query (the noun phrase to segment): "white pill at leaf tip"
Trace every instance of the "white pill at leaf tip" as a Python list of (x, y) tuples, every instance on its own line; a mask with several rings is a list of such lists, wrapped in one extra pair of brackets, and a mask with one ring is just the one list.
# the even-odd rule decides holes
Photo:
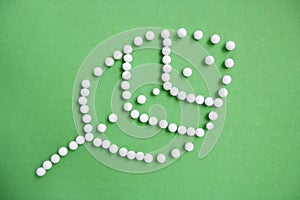
[(46, 170), (44, 168), (40, 167), (36, 170), (36, 175), (39, 176), (44, 176), (46, 174)]

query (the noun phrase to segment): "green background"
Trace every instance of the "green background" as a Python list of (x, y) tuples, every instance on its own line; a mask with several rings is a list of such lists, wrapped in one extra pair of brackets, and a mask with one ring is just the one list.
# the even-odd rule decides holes
[[(300, 125), (299, 121), (300, 65), (299, 47), (300, 25), (300, 0), (288, 1), (187, 1), (89, 1), (12, 1), (0, 1), (0, 75), (1, 95), (0, 118), (1, 126), (0, 195), (1, 199), (81, 199), (85, 198), (108, 199), (300, 199)], [(234, 81), (229, 87), (230, 93), (227, 103), (227, 117), (221, 137), (213, 151), (203, 160), (197, 159), (197, 151), (185, 155), (172, 165), (162, 170), (145, 174), (128, 174), (111, 169), (101, 164), (82, 147), (61, 160), (44, 178), (35, 177), (35, 169), (61, 145), (65, 145), (77, 135), (73, 121), (72, 108), (72, 96), (73, 84), (80, 65), (88, 53), (99, 43), (112, 35), (129, 29), (149, 26), (175, 28), (184, 27), (190, 32), (198, 28), (204, 30), (206, 41), (209, 35), (216, 32), (235, 40), (237, 44), (235, 55), (236, 65), (230, 72)]]

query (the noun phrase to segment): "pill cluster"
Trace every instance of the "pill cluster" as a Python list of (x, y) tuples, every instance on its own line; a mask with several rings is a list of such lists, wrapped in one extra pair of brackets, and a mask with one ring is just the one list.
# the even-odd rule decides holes
[[(112, 154), (116, 154), (129, 160), (141, 161), (147, 164), (152, 163), (155, 157), (157, 163), (165, 163), (168, 156), (161, 152), (156, 155), (139, 151), (132, 150), (125, 147), (119, 147), (107, 139), (104, 140), (94, 135), (94, 128), (92, 125), (92, 118), (89, 112), (88, 99), (90, 92), (91, 81), (85, 78), (81, 83), (80, 95), (78, 99), (79, 111), (82, 115), (83, 130), (84, 135), (77, 136), (75, 140), (70, 142), (68, 147), (62, 147), (58, 149), (58, 153), (53, 154), (50, 159), (43, 162), (42, 166), (35, 171), (38, 176), (44, 176), (47, 170), (51, 169), (52, 165), (58, 163), (60, 159), (68, 154), (68, 149), (73, 151), (86, 142), (91, 142), (95, 148), (101, 148), (108, 151)], [(156, 116), (150, 116), (146, 113), (142, 113), (137, 109), (135, 109), (130, 101), (132, 97), (130, 90), (130, 84), (132, 64), (133, 58), (132, 53), (134, 49), (131, 45), (125, 45), (122, 51), (118, 50), (112, 52), (112, 57), (107, 57), (104, 61), (105, 67), (109, 68), (114, 66), (116, 60), (121, 60), (123, 57), (121, 81), (120, 87), (122, 90), (121, 97), (124, 101), (123, 110), (128, 113), (129, 117), (134, 120), (164, 129), (172, 133), (177, 133), (181, 135), (186, 135), (192, 137), (203, 137), (205, 134), (205, 129), (212, 130), (214, 127), (213, 121), (218, 120), (218, 112), (212, 111), (208, 114), (209, 122), (203, 127), (191, 127), (167, 121), (167, 119), (160, 119)], [(137, 48), (141, 47), (144, 42), (151, 42), (156, 37), (160, 37), (162, 41), (162, 71), (161, 78), (163, 90), (179, 100), (184, 101), (191, 104), (202, 105), (209, 107), (219, 108), (223, 106), (223, 99), (228, 95), (228, 91), (225, 87), (219, 88), (218, 93), (219, 97), (215, 98), (209, 96), (205, 97), (200, 94), (194, 94), (181, 90), (171, 81), (172, 62), (171, 53), (172, 40), (170, 31), (165, 29), (157, 36), (154, 32), (150, 30), (145, 33), (144, 37), (140, 36), (133, 37), (133, 45)], [(182, 148), (187, 152), (193, 151), (195, 145), (191, 142), (186, 142), (180, 147), (173, 148), (170, 152), (170, 156), (174, 159), (180, 158)], [(211, 55), (207, 55), (203, 61), (208, 67), (214, 64), (215, 58)], [(95, 67), (92, 72), (95, 77), (101, 77), (104, 71), (102, 67)], [(95, 129), (101, 134), (107, 131), (107, 127), (105, 123), (99, 123)], [(181, 27), (177, 32), (177, 37), (180, 39), (187, 37), (187, 30)], [(193, 34), (193, 38), (197, 41), (203, 39), (203, 32), (197, 29)], [(213, 45), (220, 43), (221, 38), (217, 33), (211, 36), (210, 40)], [(118, 120), (118, 115), (112, 112), (107, 118), (110, 123), (116, 123)], [(141, 94), (137, 97), (136, 102), (141, 105), (146, 103), (147, 99), (145, 95)], [(232, 80), (231, 75), (224, 75), (221, 80), (224, 85), (230, 84)], [(188, 67), (183, 69), (182, 73), (185, 78), (192, 76), (192, 69)], [(235, 50), (235, 43), (229, 40), (224, 47), (229, 51)], [(234, 65), (234, 60), (231, 58), (227, 58), (224, 63), (226, 68), (232, 68)], [(161, 93), (159, 88), (153, 88), (152, 93), (155, 97)]]

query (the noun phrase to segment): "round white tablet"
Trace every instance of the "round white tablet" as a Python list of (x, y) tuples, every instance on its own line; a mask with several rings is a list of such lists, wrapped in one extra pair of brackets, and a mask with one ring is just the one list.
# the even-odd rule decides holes
[(87, 114), (84, 114), (82, 117), (82, 121), (85, 123), (90, 123), (92, 119), (91, 115)]
[(186, 143), (185, 143), (184, 147), (186, 151), (190, 152), (193, 151), (194, 147), (193, 143), (192, 142), (188, 142)]
[(123, 157), (127, 156), (128, 151), (127, 148), (123, 147), (119, 149), (119, 154), (122, 158)]
[(108, 56), (105, 60), (105, 65), (108, 67), (110, 67), (114, 65), (114, 61), (113, 58), (109, 57)]
[(59, 147), (58, 154), (61, 156), (66, 156), (68, 152), (68, 149), (65, 147), (61, 147), (60, 149)]
[(228, 94), (228, 90), (225, 88), (221, 88), (220, 90), (219, 88), (218, 95), (223, 98), (227, 96)]
[(139, 118), (139, 120), (143, 123), (144, 123), (148, 122), (149, 118), (150, 117), (146, 114), (141, 114)]
[(132, 105), (130, 102), (126, 102), (123, 107), (124, 110), (128, 112), (131, 111), (133, 106)]
[(111, 123), (113, 123), (117, 122), (118, 118), (117, 114), (111, 113), (113, 114), (110, 114), (108, 118)]
[(161, 33), (161, 37), (164, 39), (170, 37), (170, 31), (168, 30), (162, 30)]
[(130, 150), (129, 152), (128, 150), (127, 157), (130, 161), (131, 160), (135, 159), (136, 155), (136, 153), (134, 151)]
[(186, 98), (187, 102), (192, 103), (194, 103), (196, 98), (194, 94), (188, 94)]
[(97, 130), (101, 133), (104, 133), (105, 132), (107, 128), (105, 124), (102, 123), (97, 126)]
[(137, 152), (136, 155), (136, 160), (142, 161), (144, 158), (144, 153), (142, 152)]
[(77, 136), (75, 140), (77, 144), (82, 145), (80, 144), (84, 144), (85, 140), (84, 136), (80, 135), (78, 136)]
[(164, 163), (166, 160), (166, 156), (163, 154), (161, 153), (157, 155), (156, 159), (158, 163)]
[(168, 124), (169, 123), (165, 120), (160, 120), (159, 123), (159, 127), (163, 129), (167, 128)]
[(131, 70), (132, 65), (128, 62), (126, 62), (122, 64), (123, 71), (124, 70), (126, 71)]
[(99, 138), (95, 138), (93, 141), (93, 146), (98, 147), (100, 147), (102, 143), (102, 140)]
[(223, 100), (219, 98), (216, 98), (214, 101), (214, 106), (218, 108), (222, 107), (223, 103)]
[(176, 159), (180, 157), (180, 153), (181, 154), (179, 149), (172, 149), (171, 154), (172, 157)]
[(186, 92), (182, 91), (181, 90), (178, 94), (178, 96), (177, 96), (179, 100), (185, 100), (187, 96)]
[(95, 67), (93, 71), (93, 74), (98, 77), (102, 75), (103, 72), (101, 68), (99, 67)]
[(78, 145), (75, 141), (71, 141), (69, 144), (69, 149), (72, 150), (76, 150), (78, 147)]
[(205, 133), (203, 128), (198, 128), (196, 131), (196, 136), (199, 137), (203, 137)]
[(122, 52), (118, 50), (116, 51), (114, 51), (113, 56), (114, 59), (119, 60), (122, 58)]
[(122, 74), (122, 78), (125, 80), (129, 80), (131, 78), (131, 74), (130, 71), (124, 71)]
[(81, 84), (83, 88), (89, 88), (90, 86), (90, 81), (86, 79), (84, 80), (83, 80)]
[(203, 32), (201, 30), (197, 30), (193, 33), (195, 34), (193, 35), (195, 40), (199, 40), (202, 39), (203, 35)]
[(118, 146), (114, 144), (112, 144), (109, 148), (109, 152), (113, 154), (117, 153), (118, 151)]
[(163, 66), (163, 72), (168, 73), (169, 73), (173, 70), (172, 69), (171, 65), (167, 64)]
[(183, 73), (184, 76), (186, 77), (190, 77), (192, 74), (192, 69), (187, 67), (188, 68), (184, 68)]
[(131, 54), (125, 54), (124, 59), (124, 61), (129, 63), (132, 62), (133, 59)]
[(178, 133), (181, 135), (185, 134), (187, 130), (185, 126), (181, 125), (178, 127)]
[(138, 110), (132, 110), (130, 114), (132, 119), (137, 119), (139, 116), (140, 115)]
[(207, 97), (205, 100), (205, 105), (208, 106), (212, 106), (214, 103), (214, 101), (212, 97)]
[(214, 62), (214, 57), (210, 55), (206, 57), (205, 60), (205, 64), (208, 65), (212, 65)]
[(215, 34), (211, 36), (211, 43), (214, 44), (218, 44), (220, 41), (220, 36), (217, 34)]
[(146, 97), (143, 95), (139, 95), (137, 98), (137, 102), (140, 104), (145, 104), (146, 102)]
[(168, 46), (164, 46), (162, 49), (162, 54), (165, 55), (170, 55), (171, 51), (171, 50)]
[(60, 156), (57, 154), (53, 154), (50, 159), (52, 163), (56, 164), (57, 163), (60, 161)]
[(103, 140), (102, 143), (102, 148), (104, 149), (108, 149), (109, 148), (111, 144), (109, 140)]
[(87, 142), (91, 142), (94, 138), (94, 137), (93, 133), (86, 133), (84, 137)]
[(227, 50), (231, 51), (231, 50), (235, 49), (236, 44), (234, 44), (236, 43), (232, 41), (228, 41), (225, 46)]
[(52, 168), (52, 164), (51, 161), (47, 160), (45, 161), (44, 161), (42, 165), (45, 170), (48, 170)]
[(82, 97), (82, 96), (78, 98), (78, 103), (81, 105), (86, 105), (87, 103), (87, 98), (86, 97)]
[(204, 102), (204, 97), (202, 95), (198, 95), (195, 99), (195, 102), (198, 104), (203, 104)]
[(161, 80), (164, 82), (166, 82), (170, 80), (170, 76), (169, 73), (163, 73), (161, 76)]
[(171, 46), (172, 44), (172, 40), (170, 38), (166, 38), (164, 39), (163, 40), (163, 46)]
[(153, 160), (153, 156), (150, 154), (146, 154), (144, 157), (144, 161), (147, 163), (151, 163)]
[(155, 117), (150, 117), (149, 120), (149, 124), (152, 126), (154, 126), (158, 124), (158, 119)]
[(190, 126), (187, 130), (187, 135), (190, 136), (194, 136), (195, 134), (195, 128), (191, 127)]
[(173, 96), (177, 96), (179, 92), (179, 89), (176, 87), (172, 87), (170, 90), (170, 94)]
[(128, 90), (130, 87), (130, 83), (127, 81), (122, 81), (121, 84), (121, 89), (124, 90)]
[(169, 90), (173, 87), (172, 86), (171, 82), (165, 82), (163, 85), (164, 90), (168, 91)]
[(179, 30), (178, 28), (177, 34), (179, 38), (183, 38), (186, 37), (187, 33), (186, 29), (182, 28), (180, 28)]
[(81, 89), (80, 92), (81, 96), (82, 96), (84, 97), (89, 96), (90, 92), (89, 93), (89, 89), (85, 88)]
[(158, 88), (154, 88), (152, 91), (153, 95), (157, 96), (158, 95), (160, 94), (160, 90)]
[(134, 45), (136, 46), (140, 46), (143, 44), (143, 40), (142, 37), (138, 36), (134, 38)]
[(80, 112), (83, 114), (85, 114), (89, 112), (89, 107), (86, 105), (82, 105), (80, 108)]
[(168, 127), (168, 130), (173, 133), (177, 131), (177, 125), (174, 123), (170, 123)]
[(123, 91), (122, 94), (122, 98), (125, 100), (129, 100), (131, 97), (131, 92), (129, 91)]
[(126, 54), (130, 54), (132, 51), (133, 50), (131, 46), (129, 45), (125, 45), (123, 49), (123, 52)]
[(155, 37), (155, 35), (153, 31), (147, 31), (145, 35), (146, 40), (149, 40), (150, 41), (154, 39)]
[(228, 68), (232, 68), (234, 65), (234, 60), (231, 58), (227, 58), (225, 61), (225, 67)]
[(207, 130), (212, 130), (214, 128), (214, 124), (212, 122), (208, 122), (206, 125)]
[(39, 176), (44, 176), (46, 174), (46, 170), (44, 168), (40, 167), (36, 170), (36, 175)]
[(83, 126), (85, 127), (83, 129), (85, 133), (89, 133), (93, 130), (93, 126), (91, 124), (87, 124)]
[(223, 84), (227, 85), (231, 83), (232, 79), (230, 75), (224, 75), (222, 79)]
[(164, 64), (170, 64), (171, 62), (171, 57), (169, 56), (163, 56), (162, 61)]
[(215, 120), (219, 117), (218, 116), (217, 112), (213, 111), (211, 111), (208, 116), (210, 120), (214, 121)]

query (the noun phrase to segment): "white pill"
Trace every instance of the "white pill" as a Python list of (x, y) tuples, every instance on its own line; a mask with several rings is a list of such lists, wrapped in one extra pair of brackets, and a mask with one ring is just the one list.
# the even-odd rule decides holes
[(170, 38), (167, 38), (163, 39), (163, 46), (168, 46), (168, 47), (172, 45), (172, 40)]
[(122, 81), (121, 84), (121, 89), (124, 90), (128, 90), (130, 87), (130, 83), (127, 81)]
[(81, 105), (86, 105), (87, 103), (87, 98), (86, 97), (82, 97), (82, 96), (78, 98), (78, 103)]
[(93, 128), (94, 127), (90, 124), (86, 124), (86, 126), (85, 124), (83, 129), (85, 133), (89, 133), (92, 132)]
[(114, 144), (112, 144), (109, 148), (109, 152), (113, 154), (117, 153), (118, 151), (118, 146)]
[(136, 46), (140, 46), (143, 44), (143, 40), (142, 37), (138, 36), (134, 38), (134, 45)]
[(231, 83), (232, 79), (231, 76), (227, 75), (224, 75), (222, 79), (223, 84), (227, 85)]
[(102, 143), (102, 140), (99, 138), (95, 138), (93, 141), (93, 146), (98, 147), (100, 147)]
[(199, 137), (203, 137), (205, 133), (203, 128), (198, 128), (196, 131), (196, 136)]
[(142, 123), (144, 123), (148, 122), (149, 118), (150, 117), (146, 114), (141, 114), (139, 118)]
[(179, 100), (185, 100), (187, 96), (186, 92), (182, 91), (181, 90), (178, 94), (178, 96), (177, 96)]
[(89, 89), (85, 88), (81, 89), (80, 92), (81, 96), (82, 96), (84, 97), (89, 96), (90, 92), (89, 93)]
[(214, 121), (215, 120), (219, 117), (218, 116), (217, 112), (213, 111), (211, 111), (208, 116), (210, 120)]
[(169, 73), (163, 73), (161, 76), (161, 80), (164, 82), (166, 82), (170, 80), (170, 76)]
[(178, 127), (178, 133), (181, 135), (185, 134), (187, 130), (185, 126), (181, 125)]
[(170, 55), (171, 51), (171, 49), (167, 46), (166, 46), (162, 48), (162, 54), (165, 55)]
[(90, 86), (90, 81), (86, 79), (84, 80), (83, 80), (81, 84), (83, 88), (89, 88)]
[(127, 157), (130, 161), (131, 160), (135, 159), (136, 155), (136, 153), (134, 151), (130, 150), (129, 152), (128, 150)]
[(197, 30), (193, 33), (195, 34), (193, 35), (195, 40), (199, 40), (202, 39), (203, 35), (203, 32), (201, 30)]
[(114, 61), (113, 58), (109, 57), (108, 56), (105, 60), (105, 65), (108, 67), (110, 67), (114, 65)]
[(56, 164), (57, 163), (60, 161), (60, 156), (57, 154), (53, 154), (50, 159), (52, 163)]
[(129, 63), (132, 62), (133, 59), (131, 54), (125, 54), (124, 59), (124, 61)]
[(186, 98), (187, 102), (192, 103), (194, 103), (196, 98), (194, 94), (188, 94)]
[(219, 88), (218, 95), (223, 98), (227, 96), (228, 94), (228, 90), (225, 88), (221, 88), (220, 90)]
[(171, 57), (169, 56), (163, 56), (162, 61), (164, 64), (170, 64), (171, 62)]
[(147, 31), (145, 35), (145, 38), (150, 41), (154, 39), (155, 37), (155, 35), (153, 31)]
[(68, 149), (65, 147), (61, 147), (60, 149), (59, 147), (58, 154), (61, 156), (66, 156), (68, 152)]
[(152, 91), (153, 95), (157, 96), (158, 95), (160, 94), (160, 90), (158, 88), (154, 88)]
[(119, 154), (122, 158), (123, 157), (127, 156), (128, 151), (127, 148), (123, 147), (119, 149)]
[(169, 82), (164, 82), (163, 86), (164, 90), (168, 91), (169, 90), (172, 88), (172, 84)]
[(173, 70), (172, 69), (171, 65), (167, 64), (163, 66), (163, 72), (168, 73), (169, 73)]
[(234, 60), (231, 58), (227, 58), (225, 61), (225, 67), (228, 68), (232, 68), (234, 65)]
[(124, 71), (122, 74), (122, 78), (125, 80), (129, 80), (131, 78), (131, 74), (130, 71)]
[(76, 150), (78, 147), (78, 145), (75, 141), (71, 141), (69, 144), (69, 149), (72, 150)]
[(149, 124), (152, 126), (154, 126), (158, 124), (158, 119), (155, 117), (150, 117), (149, 120)]
[(187, 135), (190, 136), (194, 136), (195, 134), (195, 128), (191, 127), (190, 126), (187, 130)]
[(125, 45), (123, 49), (123, 52), (126, 54), (130, 54), (132, 51), (133, 50), (131, 46), (129, 45)]
[(214, 101), (212, 97), (207, 97), (205, 100), (205, 105), (208, 106), (212, 106), (214, 103)]
[(95, 67), (93, 71), (93, 74), (97, 77), (101, 76), (103, 72), (101, 68), (99, 67)]
[(113, 56), (114, 59), (119, 60), (122, 58), (122, 52), (118, 50), (116, 51), (114, 51)]
[(198, 95), (195, 100), (196, 103), (199, 104), (203, 104), (204, 102), (204, 97), (202, 95)]
[(190, 68), (184, 68), (183, 73), (184, 76), (186, 77), (190, 77), (192, 74), (192, 69)]
[(140, 104), (145, 104), (146, 102), (146, 97), (143, 95), (139, 95), (137, 98), (137, 102)]
[(52, 168), (52, 164), (51, 161), (47, 160), (43, 162), (42, 167), (46, 170), (48, 170)]
[(228, 41), (225, 46), (227, 50), (231, 51), (231, 50), (235, 49), (236, 44), (234, 44), (236, 43), (232, 41)]
[(214, 44), (218, 44), (220, 41), (220, 36), (217, 34), (215, 34), (211, 36), (211, 43)]
[(167, 128), (168, 124), (169, 123), (165, 120), (160, 120), (159, 123), (159, 127), (163, 129), (166, 128)]
[(214, 57), (210, 55), (206, 57), (205, 60), (205, 64), (210, 65), (212, 65), (214, 62)]
[(166, 156), (163, 154), (161, 153), (157, 155), (156, 159), (158, 163), (164, 163), (166, 160)]
[(102, 143), (102, 148), (104, 149), (108, 149), (109, 148), (111, 144), (109, 140), (103, 140)]
[(147, 163), (151, 163), (153, 160), (153, 156), (150, 154), (146, 154), (144, 157), (144, 161)]
[(168, 130), (173, 133), (177, 131), (177, 125), (174, 123), (170, 123), (168, 127)]
[(164, 39), (170, 37), (170, 31), (168, 30), (162, 30), (161, 33), (161, 37)]
[(172, 149), (171, 154), (172, 157), (176, 159), (180, 157), (180, 153), (181, 154), (179, 149)]
[(193, 151), (194, 147), (193, 143), (192, 142), (188, 142), (186, 143), (185, 143), (184, 147), (186, 151), (190, 152)]
[(82, 145), (80, 144), (84, 144), (85, 140), (85, 139), (82, 135), (78, 135), (80, 136), (77, 136), (75, 140), (77, 144)]
[(82, 105), (80, 108), (80, 112), (83, 114), (85, 114), (89, 112), (89, 107), (86, 105)]
[(118, 118), (117, 114), (111, 113), (113, 114), (110, 114), (108, 118), (111, 123), (113, 123), (117, 122)]
[(126, 71), (131, 70), (131, 66), (132, 67), (130, 63), (128, 62), (126, 62), (122, 64), (123, 71), (124, 70)]
[(122, 98), (125, 100), (129, 100), (131, 97), (131, 92), (129, 91), (123, 91), (122, 94)]
[(93, 133), (86, 133), (84, 137), (86, 138), (84, 139), (88, 142), (91, 142), (94, 138), (94, 137)]
[(107, 126), (104, 124), (102, 123), (98, 125), (97, 128), (98, 132), (103, 133), (107, 130)]
[(214, 101), (214, 106), (218, 108), (222, 107), (223, 103), (223, 100), (219, 98), (216, 98)]
[(124, 110), (128, 112), (132, 110), (132, 106), (133, 107), (131, 103), (127, 102), (126, 102), (123, 107)]
[(82, 121), (85, 123), (90, 123), (92, 119), (91, 115), (87, 114), (84, 114), (82, 117)]
[(44, 168), (40, 167), (36, 170), (36, 175), (39, 176), (44, 176), (46, 174), (46, 170)]
[(187, 33), (186, 29), (182, 28), (180, 28), (179, 30), (178, 28), (177, 34), (179, 38), (183, 38), (186, 37)]
[(139, 111), (137, 110), (132, 110), (130, 114), (132, 119), (137, 119), (139, 116)]
[(207, 130), (212, 130), (214, 128), (214, 124), (212, 122), (208, 122), (206, 125)]
[(142, 152), (137, 152), (136, 155), (136, 160), (142, 161), (144, 158), (144, 153)]
[(177, 96), (179, 92), (179, 89), (176, 87), (172, 87), (170, 90), (170, 94), (173, 96)]

